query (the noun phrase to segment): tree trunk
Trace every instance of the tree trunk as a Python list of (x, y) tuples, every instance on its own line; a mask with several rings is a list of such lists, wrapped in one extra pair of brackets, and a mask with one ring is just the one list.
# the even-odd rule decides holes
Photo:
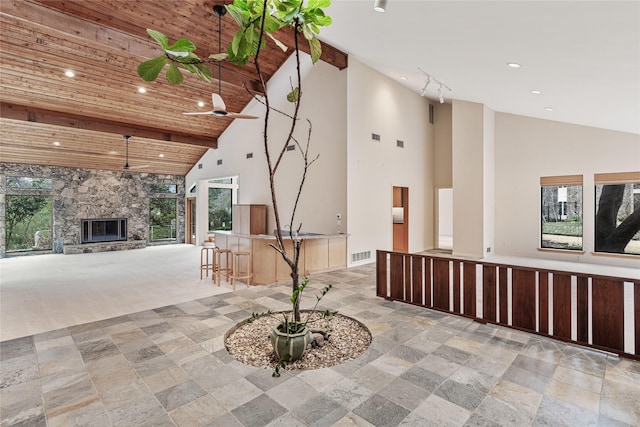
[(640, 229), (640, 206), (618, 226), (617, 221), (618, 212), (622, 204), (625, 187), (625, 184), (604, 185), (599, 199), (598, 208), (595, 220), (595, 252), (624, 253), (625, 248), (629, 242)]

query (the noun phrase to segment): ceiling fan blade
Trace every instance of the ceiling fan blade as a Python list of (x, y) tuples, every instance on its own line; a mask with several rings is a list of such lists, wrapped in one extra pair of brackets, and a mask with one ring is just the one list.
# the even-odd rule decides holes
[(181, 114), (186, 115), (210, 115), (215, 114), (214, 111), (208, 111), (206, 112), (184, 112)]
[(226, 116), (227, 118), (238, 119), (256, 119), (259, 117), (257, 116), (249, 115), (245, 114), (228, 112)]
[(213, 93), (212, 96), (213, 107), (213, 111), (227, 112), (226, 111), (226, 106), (222, 98), (219, 94)]

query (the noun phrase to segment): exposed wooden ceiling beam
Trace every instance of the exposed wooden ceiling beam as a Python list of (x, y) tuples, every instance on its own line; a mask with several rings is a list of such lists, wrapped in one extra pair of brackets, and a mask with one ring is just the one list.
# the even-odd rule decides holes
[(217, 145), (217, 137), (202, 137), (170, 132), (162, 132), (152, 127), (148, 127), (90, 117), (86, 117), (79, 115), (63, 113), (1, 102), (0, 107), (0, 116), (7, 119), (19, 120), (73, 128), (119, 134), (122, 135), (126, 134), (146, 138), (199, 146), (215, 149)]

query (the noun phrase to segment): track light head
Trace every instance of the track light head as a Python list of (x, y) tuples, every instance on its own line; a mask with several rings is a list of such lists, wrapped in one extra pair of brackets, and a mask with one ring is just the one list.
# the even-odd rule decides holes
[(374, 5), (374, 10), (377, 12), (386, 12), (387, 0), (375, 0)]
[(442, 90), (442, 85), (440, 85), (440, 87), (438, 89), (438, 95), (439, 101), (441, 104), (444, 103), (444, 96)]

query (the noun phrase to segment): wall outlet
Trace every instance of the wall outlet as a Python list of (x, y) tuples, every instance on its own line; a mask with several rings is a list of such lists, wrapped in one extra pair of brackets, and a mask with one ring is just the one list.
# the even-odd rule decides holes
[(342, 218), (342, 217), (341, 213), (337, 213), (336, 216), (336, 220), (341, 220)]

